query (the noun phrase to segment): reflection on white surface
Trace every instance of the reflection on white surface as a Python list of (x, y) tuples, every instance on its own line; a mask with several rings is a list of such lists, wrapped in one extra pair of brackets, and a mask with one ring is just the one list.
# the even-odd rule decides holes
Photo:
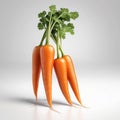
[(88, 67), (90, 68), (81, 68), (81, 70), (77, 71), (76, 70), (78, 76), (80, 91), (83, 102), (89, 108), (82, 108), (81, 106), (77, 105), (78, 103), (70, 87), (70, 92), (72, 100), (75, 104), (72, 107), (68, 105), (61, 92), (55, 77), (53, 74), (53, 106), (54, 110), (51, 110), (48, 106), (47, 102), (46, 101), (44, 89), (42, 81), (42, 79), (40, 79), (39, 90), (39, 99), (37, 103), (35, 101), (32, 89), (31, 80), (31, 73), (30, 69), (5, 69), (0, 69), (0, 120), (23, 120), (21, 119), (30, 120), (64, 120), (101, 120), (105, 119), (106, 120), (114, 120), (112, 119), (119, 120), (120, 118), (120, 98), (119, 94), (120, 88), (120, 74), (119, 76), (120, 71), (119, 67), (115, 67), (114, 66), (110, 67), (100, 67), (100, 70), (98, 67), (94, 68)]

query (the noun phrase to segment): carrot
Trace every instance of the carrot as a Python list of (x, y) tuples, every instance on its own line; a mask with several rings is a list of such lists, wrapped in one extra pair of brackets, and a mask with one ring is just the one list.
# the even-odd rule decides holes
[(69, 104), (72, 105), (72, 103), (69, 92), (68, 87), (67, 73), (67, 69), (66, 62), (63, 58), (58, 58), (54, 60), (54, 67), (56, 75), (58, 79), (59, 85), (64, 96)]
[(80, 97), (79, 89), (77, 80), (74, 67), (71, 57), (67, 55), (64, 55), (63, 58), (65, 59), (67, 66), (67, 75), (69, 82), (76, 97), (80, 104), (83, 105)]
[(40, 68), (41, 68), (40, 61), (40, 46), (35, 46), (33, 50), (32, 57), (32, 79), (33, 91), (36, 98), (37, 101), (38, 84), (39, 84)]
[[(41, 67), (42, 71), (42, 75), (43, 79), (44, 87), (46, 95), (47, 101), (50, 107), (52, 107), (52, 71), (53, 65), (54, 63), (54, 67), (60, 88), (64, 96), (69, 104), (72, 105), (72, 103), (69, 92), (68, 87), (68, 78), (70, 83), (77, 98), (80, 102), (81, 103), (78, 87), (77, 79), (76, 78), (74, 69), (73, 65), (69, 63), (70, 64), (68, 68), (68, 62), (66, 62), (67, 60), (63, 57), (64, 55), (61, 48), (62, 48), (62, 39), (65, 39), (66, 35), (66, 33), (74, 34), (74, 25), (69, 21), (71, 20), (75, 20), (79, 15), (77, 11), (70, 12), (68, 8), (61, 8), (58, 10), (56, 9), (56, 5), (51, 5), (50, 7), (49, 5), (49, 10), (48, 12), (44, 11), (40, 12), (38, 15), (39, 20), (38, 27), (39, 30), (45, 30), (41, 41), (40, 42), (39, 46), (41, 46), (40, 49), (40, 55), (39, 60)], [(57, 55), (57, 59), (54, 60), (54, 49), (50, 44), (49, 46), (50, 38), (51, 37), (52, 37), (56, 45)], [(33, 80), (34, 84), (33, 84), (36, 97), (37, 95), (38, 83), (35, 82), (35, 80)], [(44, 45), (44, 40), (46, 37), (46, 42)], [(37, 61), (36, 64), (38, 63), (38, 59), (35, 61)], [(73, 70), (69, 70), (70, 67)], [(37, 72), (36, 73), (40, 71), (36, 69)], [(61, 53), (61, 54), (58, 53), (62, 52)]]
[(54, 59), (54, 48), (50, 45), (43, 45), (45, 46), (41, 46), (40, 51), (41, 66), (42, 70), (42, 74), (44, 86), (47, 100), (49, 105), (50, 105), (51, 108), (52, 106), (52, 71)]

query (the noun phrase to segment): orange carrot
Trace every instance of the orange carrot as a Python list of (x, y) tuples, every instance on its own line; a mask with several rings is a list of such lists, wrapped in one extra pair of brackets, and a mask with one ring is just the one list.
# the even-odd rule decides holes
[(52, 71), (54, 59), (54, 48), (50, 45), (43, 45), (45, 46), (41, 46), (40, 51), (41, 66), (42, 70), (42, 74), (44, 86), (45, 90), (48, 103), (50, 106), (51, 108), (52, 106)]
[(74, 67), (71, 57), (67, 55), (64, 55), (63, 58), (65, 59), (67, 66), (67, 75), (69, 82), (76, 97), (80, 104), (83, 105), (80, 97), (79, 89), (77, 80)]
[(34, 94), (36, 98), (37, 101), (37, 94), (38, 90), (39, 78), (41, 65), (40, 64), (40, 46), (35, 46), (33, 50), (32, 57), (32, 82)]
[(54, 60), (54, 68), (56, 73), (56, 77), (57, 76), (60, 87), (63, 94), (69, 104), (72, 105), (72, 103), (69, 92), (68, 87), (67, 73), (67, 69), (66, 62), (63, 58), (58, 58)]

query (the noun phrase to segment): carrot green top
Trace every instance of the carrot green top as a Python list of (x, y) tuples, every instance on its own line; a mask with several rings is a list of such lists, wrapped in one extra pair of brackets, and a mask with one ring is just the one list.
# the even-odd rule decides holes
[(44, 44), (49, 44), (50, 38), (51, 37), (54, 41), (57, 47), (57, 57), (59, 57), (59, 48), (61, 51), (63, 55), (61, 44), (61, 40), (66, 38), (66, 33), (69, 33), (73, 35), (74, 33), (74, 27), (73, 23), (69, 22), (72, 20), (74, 20), (79, 17), (79, 16), (78, 12), (74, 11), (74, 12), (69, 11), (69, 9), (67, 8), (61, 8), (58, 10), (57, 10), (55, 5), (51, 5), (50, 7), (49, 5), (49, 10), (48, 12), (44, 11), (40, 12), (38, 15), (39, 20), (38, 27), (39, 30), (44, 30), (44, 33), (42, 39), (40, 43), (40, 45), (43, 45), (43, 42), (46, 37), (46, 43)]

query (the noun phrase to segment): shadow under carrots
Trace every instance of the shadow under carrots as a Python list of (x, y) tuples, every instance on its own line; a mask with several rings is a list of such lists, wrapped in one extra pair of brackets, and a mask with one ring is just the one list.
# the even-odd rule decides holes
[[(47, 102), (47, 100), (42, 98), (43, 99), (39, 99), (36, 101), (37, 100), (33, 98), (29, 98), (18, 96), (11, 96), (7, 97), (7, 96), (2, 99), (5, 101), (7, 101), (16, 103), (20, 103), (23, 104), (21, 103), (26, 104), (30, 104), (38, 106), (47, 107), (49, 108), (49, 106)], [(66, 103), (68, 102), (63, 102), (58, 100), (53, 100), (52, 102), (54, 107), (54, 105), (58, 106), (56, 105), (68, 106), (69, 108), (70, 105)]]

